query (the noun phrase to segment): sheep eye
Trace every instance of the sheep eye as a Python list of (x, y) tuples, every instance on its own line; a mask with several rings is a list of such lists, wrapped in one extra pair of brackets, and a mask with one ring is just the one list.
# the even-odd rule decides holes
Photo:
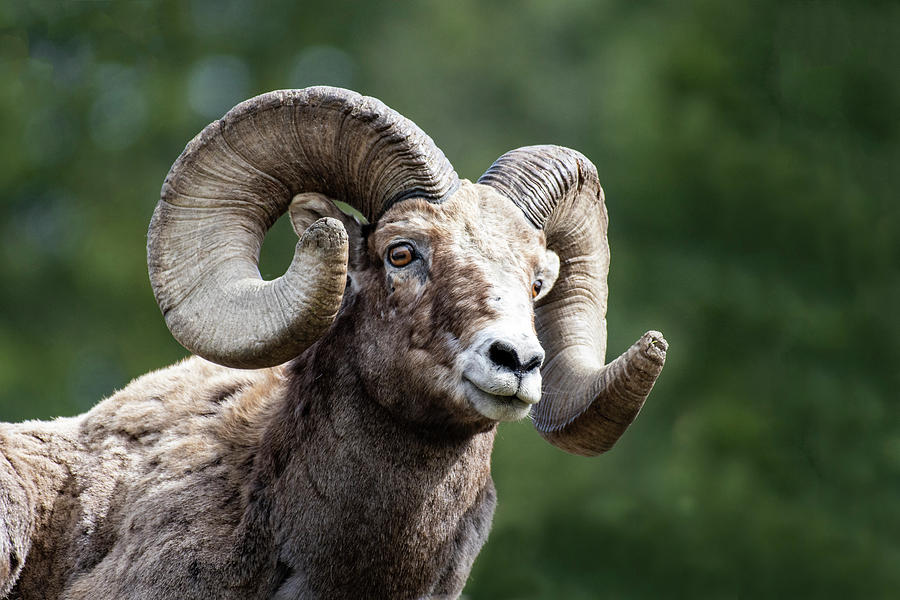
[(406, 266), (412, 262), (415, 256), (415, 252), (412, 246), (407, 243), (400, 243), (391, 247), (388, 251), (388, 260), (393, 267), (402, 267)]
[(538, 280), (536, 280), (532, 285), (532, 297), (535, 298), (538, 296), (542, 288), (542, 281)]

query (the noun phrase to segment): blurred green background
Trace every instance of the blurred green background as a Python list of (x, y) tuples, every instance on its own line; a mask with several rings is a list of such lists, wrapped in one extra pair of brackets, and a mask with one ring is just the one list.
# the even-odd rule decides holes
[[(429, 132), (463, 177), (477, 178), (502, 152), (521, 145), (555, 143), (577, 148), (597, 163), (611, 216), (610, 358), (651, 327), (663, 330), (672, 345), (667, 367), (641, 416), (611, 454), (592, 460), (569, 456), (544, 443), (525, 423), (500, 427), (493, 470), (500, 498), (493, 531), (465, 591), (471, 599), (820, 597), (886, 598), (900, 595), (900, 217), (896, 193), (900, 186), (900, 4), (893, 2), (550, 1), (252, 2), (197, 0), (180, 2), (0, 2), (0, 421), (77, 414), (143, 372), (167, 365), (185, 354), (166, 331), (146, 278), (145, 234), (163, 177), (187, 141), (236, 102), (267, 90), (323, 83), (347, 87), (378, 97)], [(273, 278), (288, 264), (292, 251), (291, 228), (279, 224), (264, 250), (262, 271)]]

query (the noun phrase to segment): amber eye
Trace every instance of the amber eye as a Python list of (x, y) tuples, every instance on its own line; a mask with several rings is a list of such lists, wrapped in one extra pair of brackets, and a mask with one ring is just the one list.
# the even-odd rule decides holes
[(533, 283), (532, 288), (532, 298), (536, 298), (539, 294), (542, 288), (542, 283), (539, 279)]
[(415, 252), (412, 246), (407, 243), (400, 243), (390, 248), (388, 252), (388, 259), (391, 265), (395, 267), (403, 267), (411, 263), (415, 256)]

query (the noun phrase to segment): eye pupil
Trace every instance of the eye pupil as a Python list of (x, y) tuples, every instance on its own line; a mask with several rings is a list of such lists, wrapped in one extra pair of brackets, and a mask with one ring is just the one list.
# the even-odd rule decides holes
[(390, 249), (388, 253), (389, 262), (396, 267), (402, 267), (407, 265), (412, 262), (414, 255), (413, 250), (409, 244), (398, 244)]
[(542, 288), (542, 282), (539, 280), (533, 283), (532, 288), (532, 297), (535, 298), (540, 292)]

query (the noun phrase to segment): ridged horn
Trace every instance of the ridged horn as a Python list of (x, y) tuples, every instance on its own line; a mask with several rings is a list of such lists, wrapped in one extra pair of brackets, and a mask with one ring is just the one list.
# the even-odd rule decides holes
[(560, 273), (554, 288), (536, 307), (536, 328), (547, 357), (542, 368), (543, 396), (532, 412), (534, 424), (543, 437), (558, 447), (574, 454), (595, 455), (610, 449), (640, 411), (664, 364), (668, 344), (659, 332), (649, 331), (624, 353), (609, 364), (605, 364), (606, 341), (607, 279), (609, 264), (607, 233), (608, 218), (596, 167), (579, 152), (558, 146), (531, 146), (514, 150), (502, 155), (478, 181), (501, 192), (518, 206), (534, 226), (545, 231), (547, 243), (560, 257)]
[(339, 308), (346, 280), (347, 234), (336, 219), (321, 219), (309, 227), (298, 242), (291, 267), (275, 281), (262, 281), (258, 269), (258, 258), (264, 235), (299, 192), (317, 192), (352, 205), (372, 222), (395, 201), (414, 196), (440, 203), (456, 189), (459, 179), (448, 161), (424, 131), (378, 100), (339, 88), (316, 87), (269, 92), (241, 103), (201, 131), (185, 148), (166, 177), (148, 234), (148, 262), (151, 285), (172, 335), (191, 352), (222, 365), (244, 368), (259, 368), (278, 364), (296, 356), (315, 341), (331, 323)]

